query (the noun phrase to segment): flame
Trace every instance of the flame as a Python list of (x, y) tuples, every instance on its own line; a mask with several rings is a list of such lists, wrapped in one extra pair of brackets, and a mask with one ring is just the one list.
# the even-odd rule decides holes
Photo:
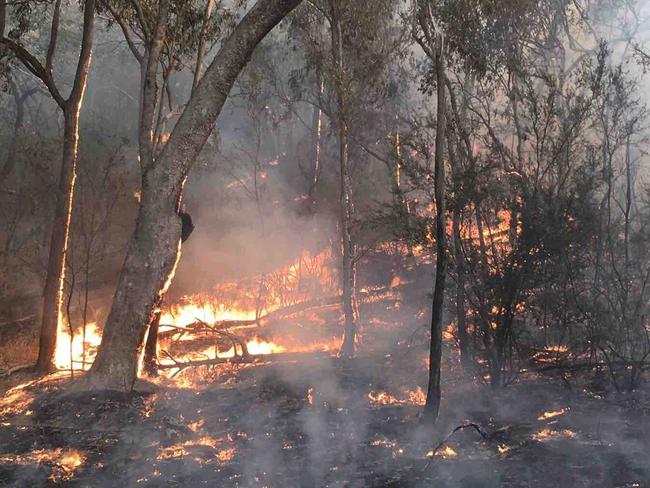
[(398, 398), (385, 391), (373, 392), (372, 391), (368, 393), (368, 397), (371, 403), (377, 405), (424, 405), (426, 399), (426, 395), (422, 388), (418, 387), (414, 390), (406, 390), (405, 395), (406, 398)]
[(216, 305), (209, 301), (200, 302), (198, 298), (193, 297), (188, 299), (189, 303), (175, 305), (161, 314), (161, 330), (164, 330), (164, 325), (172, 325), (176, 327), (183, 328), (200, 321), (210, 324), (214, 324), (222, 321), (239, 320), (254, 320), (256, 315), (255, 311), (232, 309), (224, 304)]
[[(211, 292), (183, 297), (180, 303), (174, 304), (161, 311), (160, 332), (177, 328), (184, 334), (181, 340), (191, 340), (196, 338), (192, 326), (200, 322), (211, 326), (228, 321), (253, 321), (281, 307), (293, 305), (326, 293), (338, 293), (338, 279), (329, 269), (328, 264), (332, 260), (331, 249), (315, 254), (303, 250), (297, 260), (263, 275), (236, 282), (219, 284)], [(68, 323), (60, 318), (58, 330), (54, 364), (61, 370), (89, 370), (101, 341), (101, 331), (95, 322), (87, 323), (85, 335), (77, 329), (72, 335)], [(338, 349), (338, 338), (327, 343), (291, 346), (257, 338), (248, 339), (246, 345), (250, 355), (266, 355), (291, 350), (295, 352), (325, 351)], [(200, 357), (231, 358), (241, 352), (232, 347), (226, 351), (215, 352), (213, 347), (186, 356), (192, 358)]]
[(573, 431), (568, 429), (558, 430), (554, 430), (545, 428), (531, 436), (532, 439), (538, 441), (542, 442), (550, 440), (555, 440), (561, 438), (575, 438), (577, 434)]
[(426, 457), (430, 458), (435, 456), (437, 457), (441, 457), (444, 459), (454, 458), (458, 456), (458, 452), (449, 446), (445, 446), (445, 447), (436, 451), (431, 450), (426, 453)]
[(561, 409), (557, 411), (553, 411), (545, 412), (540, 416), (538, 418), (539, 421), (551, 419), (562, 415), (566, 412), (566, 409)]
[[(254, 338), (246, 342), (248, 352), (253, 355), (261, 355), (284, 352), (286, 350), (284, 347), (272, 342), (267, 342), (257, 338)], [(235, 351), (234, 346), (227, 351), (222, 353), (218, 353), (216, 357), (223, 358), (230, 358), (235, 356)]]
[(219, 448), (225, 443), (229, 441), (225, 438), (216, 439), (209, 436), (200, 437), (202, 438), (190, 440), (167, 447), (161, 448), (158, 453), (157, 460), (163, 460), (178, 459), (194, 455), (194, 460), (201, 464), (215, 460), (223, 463), (227, 463), (233, 460), (237, 452), (235, 447), (231, 447)]
[(56, 367), (63, 370), (85, 370), (89, 369), (96, 355), (101, 339), (101, 334), (95, 322), (87, 323), (84, 343), (82, 330), (75, 333), (71, 344), (71, 339), (70, 330), (65, 321), (60, 320), (57, 338), (54, 363)]
[(0, 464), (18, 464), (22, 465), (33, 464), (44, 464), (49, 465), (53, 468), (48, 479), (53, 482), (67, 481), (73, 478), (76, 471), (85, 461), (86, 457), (80, 452), (76, 450), (64, 450), (59, 448), (51, 449), (35, 450), (25, 454), (5, 455), (0, 456)]

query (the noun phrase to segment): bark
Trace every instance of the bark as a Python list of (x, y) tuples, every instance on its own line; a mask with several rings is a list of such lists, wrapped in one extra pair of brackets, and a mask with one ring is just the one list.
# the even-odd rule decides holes
[(348, 127), (346, 117), (346, 99), (342, 82), (344, 71), (342, 28), (337, 5), (333, 3), (331, 11), (331, 35), (333, 60), (337, 71), (334, 86), (337, 108), (337, 120), (339, 135), (340, 189), (340, 221), (342, 265), (342, 298), (345, 321), (343, 342), (341, 349), (341, 357), (354, 357), (357, 328), (357, 311), (355, 293), (356, 267), (351, 230), (353, 215), (353, 202), (349, 155)]
[(144, 352), (143, 367), (143, 371), (147, 376), (152, 377), (157, 376), (158, 368), (158, 355), (157, 351), (158, 345), (159, 330), (161, 315), (161, 310), (157, 310), (148, 331)]
[(431, 337), (429, 359), (429, 376), (427, 396), (423, 414), (424, 421), (435, 422), (438, 416), (441, 396), (440, 379), (442, 347), (443, 309), (447, 262), (446, 250), (447, 246), (446, 231), (446, 210), (444, 154), (446, 119), (443, 44), (442, 38), (440, 36), (437, 43), (436, 61), (437, 99), (437, 109), (435, 157), (435, 181), (436, 227), (436, 271), (432, 304)]
[(169, 139), (152, 167), (144, 171), (142, 179), (142, 198), (135, 231), (130, 241), (99, 350), (94, 365), (77, 388), (130, 391), (135, 381), (139, 354), (147, 326), (151, 323), (156, 305), (163, 297), (172, 279), (180, 251), (181, 221), (177, 214), (177, 206), (186, 176), (214, 127), (218, 116), (237, 77), (250, 58), (255, 48), (268, 32), (297, 6), (301, 0), (259, 0), (224, 43), (191, 97)]

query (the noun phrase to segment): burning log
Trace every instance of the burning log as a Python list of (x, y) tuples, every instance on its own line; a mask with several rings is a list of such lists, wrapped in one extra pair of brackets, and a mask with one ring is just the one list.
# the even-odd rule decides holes
[(297, 361), (309, 357), (313, 358), (318, 357), (326, 357), (330, 355), (324, 351), (302, 352), (288, 352), (260, 354), (236, 355), (232, 357), (222, 358), (211, 358), (181, 361), (176, 360), (171, 354), (164, 350), (160, 352), (170, 360), (172, 363), (158, 363), (158, 369), (162, 370), (179, 369), (169, 377), (173, 378), (186, 368), (205, 366), (213, 366), (223, 364), (248, 364), (261, 362), (284, 361)]
[[(166, 323), (159, 324), (165, 328), (165, 331), (160, 331), (158, 337), (161, 339), (172, 337), (180, 333), (179, 338), (188, 333), (194, 333), (203, 332), (210, 333), (219, 330), (249, 327), (257, 327), (268, 321), (286, 318), (301, 313), (307, 312), (319, 308), (339, 304), (341, 300), (341, 295), (332, 295), (304, 301), (279, 308), (253, 319), (242, 319), (224, 320), (209, 324), (197, 318), (196, 321), (183, 327), (181, 327)], [(394, 289), (387, 288), (382, 288), (374, 289), (358, 293), (358, 298), (361, 303), (375, 299), (387, 293), (394, 293)]]

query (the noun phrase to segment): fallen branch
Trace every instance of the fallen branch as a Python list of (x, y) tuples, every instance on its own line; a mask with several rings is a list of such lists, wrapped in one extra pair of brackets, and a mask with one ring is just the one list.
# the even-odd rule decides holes
[(478, 432), (484, 440), (489, 440), (490, 436), (477, 424), (472, 422), (466, 422), (454, 428), (433, 450), (429, 460), (425, 466), (422, 471), (426, 471), (430, 466), (434, 457), (437, 453), (449, 440), (456, 432), (467, 429), (468, 428), (472, 428)]
[(32, 364), (23, 364), (25, 365), (21, 365), (10, 368), (1, 372), (0, 373), (0, 377), (7, 377), (22, 371), (31, 372), (35, 371), (35, 366)]
[(624, 361), (613, 361), (608, 364), (607, 362), (600, 362), (556, 363), (530, 368), (524, 368), (519, 371), (519, 374), (530, 373), (539, 373), (559, 370), (560, 371), (576, 371), (586, 369), (590, 369), (598, 367), (621, 366), (629, 366), (634, 365), (643, 370), (650, 369), (650, 362)]
[(175, 369), (180, 369), (174, 373), (170, 378), (174, 377), (183, 370), (190, 367), (210, 366), (229, 363), (234, 364), (249, 364), (259, 362), (269, 362), (278, 360), (287, 361), (298, 360), (306, 356), (321, 357), (329, 356), (329, 352), (323, 351), (295, 352), (260, 354), (250, 354), (247, 356), (235, 356), (227, 358), (210, 358), (194, 360), (179, 361), (166, 351), (163, 350), (160, 352), (173, 362), (171, 363), (159, 363), (157, 368), (162, 370)]
[[(242, 327), (261, 326), (263, 322), (285, 318), (299, 313), (303, 313), (317, 308), (329, 306), (340, 303), (341, 297), (339, 294), (304, 301), (276, 309), (255, 319), (229, 320), (218, 321), (213, 324), (209, 324), (209, 328), (205, 328), (206, 323), (197, 319), (197, 321), (182, 327), (174, 326), (173, 324), (161, 323), (161, 327), (172, 329), (159, 332), (159, 338), (169, 337), (178, 334), (205, 332), (209, 333), (218, 330), (230, 329)], [(379, 289), (369, 291), (357, 294), (359, 302), (363, 303), (380, 295), (394, 292), (395, 288), (390, 288), (384, 287)]]

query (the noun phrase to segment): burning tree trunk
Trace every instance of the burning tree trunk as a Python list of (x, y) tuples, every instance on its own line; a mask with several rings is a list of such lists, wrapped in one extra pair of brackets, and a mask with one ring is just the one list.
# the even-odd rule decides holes
[(444, 152), (446, 122), (444, 56), (443, 50), (444, 46), (442, 35), (438, 34), (435, 62), (436, 66), (437, 98), (437, 111), (435, 157), (435, 176), (436, 233), (436, 272), (432, 304), (431, 337), (429, 359), (429, 376), (427, 396), (423, 414), (424, 418), (428, 421), (434, 422), (438, 415), (441, 397), (440, 380), (442, 349), (443, 310), (447, 263), (446, 212)]
[(155, 313), (154, 317), (148, 331), (144, 352), (143, 367), (143, 372), (148, 376), (153, 377), (157, 375), (158, 369), (158, 351), (157, 351), (159, 331), (160, 321), (162, 312), (159, 308)]
[(139, 352), (147, 326), (151, 323), (156, 305), (166, 291), (172, 279), (180, 251), (181, 223), (177, 213), (177, 207), (187, 174), (210, 134), (232, 86), (241, 70), (247, 63), (255, 48), (268, 32), (297, 6), (301, 0), (258, 0), (222, 45), (221, 49), (207, 70), (185, 108), (167, 143), (151, 167), (143, 168), (141, 202), (135, 231), (131, 239), (97, 357), (89, 373), (78, 387), (96, 389), (131, 390), (135, 381)]
[(340, 191), (340, 220), (342, 267), (342, 295), (345, 323), (344, 336), (340, 354), (345, 357), (350, 357), (354, 355), (357, 329), (357, 312), (355, 292), (356, 266), (351, 230), (354, 211), (349, 156), (348, 127), (346, 117), (346, 96), (343, 84), (344, 71), (343, 46), (341, 19), (339, 8), (336, 2), (331, 2), (331, 35), (333, 63), (336, 71), (334, 82), (337, 110), (336, 114), (339, 133)]
[(44, 66), (32, 54), (13, 40), (4, 37), (6, 2), (0, 3), (0, 44), (11, 50), (26, 68), (43, 82), (63, 112), (64, 118), (63, 151), (55, 202), (55, 206), (48, 264), (43, 296), (43, 305), (37, 369), (46, 372), (52, 370), (56, 346), (57, 332), (61, 318), (66, 257), (69, 235), (70, 219), (73, 201), (77, 158), (79, 114), (84, 94), (91, 61), (94, 27), (95, 0), (86, 0), (84, 4), (84, 18), (81, 48), (72, 89), (68, 98), (63, 98), (53, 79), (53, 62), (57, 44), (61, 4), (59, 0), (55, 4), (46, 61)]

